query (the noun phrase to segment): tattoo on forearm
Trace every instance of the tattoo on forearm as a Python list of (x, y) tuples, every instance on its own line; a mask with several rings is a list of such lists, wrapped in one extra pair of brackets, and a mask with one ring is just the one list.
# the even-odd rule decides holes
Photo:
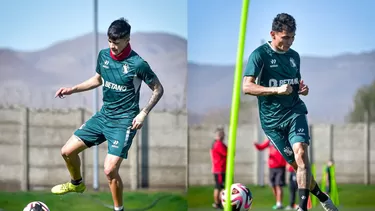
[(162, 86), (158, 80), (155, 81), (155, 82), (149, 85), (149, 86), (153, 91), (153, 93), (148, 103), (143, 110), (147, 113), (149, 113), (151, 111), (161, 98), (164, 92), (163, 86)]

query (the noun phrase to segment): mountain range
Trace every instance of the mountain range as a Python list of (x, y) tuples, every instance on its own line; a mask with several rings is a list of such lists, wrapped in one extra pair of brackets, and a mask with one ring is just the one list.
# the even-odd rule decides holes
[[(56, 43), (45, 49), (33, 52), (21, 52), (9, 49), (0, 49), (0, 103), (5, 104), (23, 104), (31, 107), (48, 108), (78, 107), (82, 106), (91, 108), (93, 100), (93, 92), (80, 93), (75, 95), (67, 96), (64, 100), (54, 98), (54, 93), (62, 86), (71, 86), (84, 81), (95, 74), (95, 67), (94, 63), (97, 55), (95, 52), (94, 38), (93, 34), (87, 34), (70, 40), (66, 40)], [(131, 44), (133, 49), (146, 60), (157, 74), (166, 89), (165, 94), (155, 109), (163, 109), (172, 110), (186, 108), (185, 104), (184, 94), (186, 85), (187, 69), (187, 43), (186, 39), (171, 34), (154, 32), (156, 33), (134, 33), (131, 37)], [(151, 90), (143, 83), (141, 90), (141, 103), (145, 104), (151, 96)], [(99, 50), (108, 47), (106, 34), (98, 34), (99, 46)], [(101, 105), (101, 89), (99, 92), (99, 105)]]
[[(375, 79), (375, 50), (370, 52), (365, 52), (357, 54), (346, 54), (330, 57), (314, 57), (301, 55), (301, 74), (304, 81), (310, 88), (309, 95), (305, 97), (301, 97), (308, 107), (310, 122), (339, 123), (344, 122), (347, 115), (353, 107), (353, 99), (358, 89), (364, 85), (372, 83)], [(202, 120), (197, 118), (206, 112), (211, 112), (214, 107), (216, 115), (220, 114), (229, 117), (230, 106), (232, 102), (233, 80), (235, 65), (218, 65), (200, 64), (189, 61), (188, 88), (188, 113), (195, 117), (191, 119), (192, 123), (196, 123)], [(242, 101), (257, 100), (252, 96), (241, 96)], [(246, 60), (242, 66), (246, 67)], [(250, 117), (239, 117), (242, 118), (252, 118)], [(218, 112), (218, 108), (223, 108), (219, 111)]]
[[(87, 34), (81, 36), (55, 43), (44, 49), (33, 52), (25, 52), (8, 49), (0, 49), (0, 104), (20, 104), (39, 108), (92, 107), (93, 92), (82, 93), (70, 96), (64, 99), (54, 99), (54, 93), (60, 86), (70, 86), (82, 82), (94, 74), (94, 60), (97, 56), (94, 52), (94, 34)], [(188, 41), (182, 37), (162, 32), (132, 33), (131, 42), (133, 49), (149, 62), (152, 68), (158, 75), (165, 88), (165, 95), (155, 109), (161, 110), (181, 110), (187, 107), (190, 123), (198, 123), (209, 116), (215, 116), (219, 114), (226, 116), (222, 121), (228, 121), (232, 97), (233, 76), (235, 65), (200, 64), (187, 60)], [(375, 77), (375, 50), (358, 54), (346, 54), (330, 57), (314, 57), (301, 55), (301, 70), (303, 79), (310, 88), (310, 95), (303, 98), (309, 109), (309, 120), (315, 122), (343, 122), (345, 116), (352, 107), (353, 98), (358, 88), (373, 81)], [(141, 93), (141, 105), (147, 102), (152, 92), (143, 83)], [(98, 34), (99, 49), (107, 48), (107, 38), (105, 34)], [(255, 100), (255, 97), (247, 96), (242, 96), (242, 100)], [(101, 97), (100, 90), (99, 101)]]

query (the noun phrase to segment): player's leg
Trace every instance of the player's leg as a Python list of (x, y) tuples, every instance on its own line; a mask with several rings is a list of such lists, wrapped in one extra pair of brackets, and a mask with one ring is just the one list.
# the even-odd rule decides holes
[[(225, 172), (220, 175), (222, 175), (222, 179), (220, 188), (219, 197), (219, 201), (221, 201), (222, 192), (223, 192), (225, 188), (225, 184), (226, 174)], [(220, 205), (222, 206), (221, 202)]]
[(79, 128), (74, 133), (67, 142), (61, 149), (61, 154), (64, 160), (71, 177), (70, 182), (65, 183), (54, 186), (51, 190), (52, 193), (57, 194), (64, 194), (70, 192), (84, 192), (86, 188), (82, 177), (80, 168), (81, 162), (79, 157), (79, 153), (95, 144), (100, 144), (105, 140), (103, 135), (101, 135), (100, 126), (101, 122), (99, 116), (95, 115)]
[(128, 155), (128, 151), (131, 146), (134, 137), (137, 131), (131, 129), (131, 121), (122, 120), (125, 122), (112, 123), (114, 122), (107, 122), (107, 126), (104, 130), (104, 134), (108, 142), (108, 153), (105, 160), (104, 167), (104, 172), (108, 180), (109, 185), (111, 192), (114, 205), (114, 210), (119, 211), (123, 211), (123, 184), (122, 179), (119, 174), (119, 169), (123, 159), (127, 159)]
[[(288, 141), (287, 140), (287, 136), (284, 131), (282, 126), (281, 125), (279, 129), (270, 130), (266, 130), (264, 131), (266, 135), (271, 142), (279, 152), (283, 155), (284, 159), (288, 162), (293, 162), (294, 160), (293, 152), (291, 147)], [(273, 184), (272, 183), (270, 184), (274, 186), (275, 195), (277, 195), (278, 191), (280, 192), (280, 188), (279, 191), (276, 186), (277, 186), (278, 181), (276, 181), (277, 177), (277, 170), (275, 170), (274, 176), (275, 176)], [(277, 205), (273, 208), (280, 207), (282, 206), (277, 206)], [(281, 195), (279, 192), (279, 196)], [(284, 176), (285, 178), (285, 173)]]
[(224, 186), (223, 185), (223, 174), (221, 173), (214, 173), (214, 177), (215, 185), (213, 194), (214, 200), (214, 204), (211, 205), (215, 208), (220, 208), (222, 207), (220, 202), (221, 200), (221, 190), (222, 190)]
[(214, 204), (211, 205), (215, 208), (219, 208), (219, 195), (218, 197), (219, 193), (219, 175), (218, 173), (214, 173), (213, 175), (214, 177), (214, 181), (215, 185), (214, 187), (213, 194)]
[(296, 174), (295, 172), (291, 172), (289, 178), (289, 185), (290, 197), (290, 201), (289, 205), (291, 209), (295, 209), (296, 197), (296, 193), (298, 189), (296, 179)]
[(338, 210), (333, 204), (327, 195), (322, 192), (313, 177), (311, 171), (308, 152), (308, 147), (310, 143), (309, 128), (306, 115), (298, 115), (291, 121), (289, 133), (289, 141), (293, 148), (295, 158), (295, 162), (292, 163), (292, 166), (296, 169), (296, 173), (298, 188), (300, 199), (299, 205), (301, 210), (307, 211), (307, 207), (309, 192), (316, 196), (320, 201), (323, 207), (327, 211), (334, 211)]
[(283, 198), (283, 188), (285, 185), (285, 168), (281, 168), (283, 167), (279, 168), (275, 168), (276, 175), (275, 176), (275, 180), (276, 198), (277, 202), (276, 207), (276, 209), (281, 209), (283, 208), (282, 204)]
[(109, 185), (110, 190), (111, 192), (114, 205), (114, 210), (122, 211), (123, 209), (123, 183), (121, 178), (119, 174), (119, 169), (121, 164), (123, 160), (123, 158), (116, 155), (108, 154), (107, 155), (104, 164), (104, 172), (107, 178)]
[(81, 163), (79, 153), (86, 149), (88, 147), (87, 146), (81, 139), (74, 135), (73, 134), (64, 146), (63, 146), (61, 150), (61, 154), (64, 160), (65, 160), (66, 166), (68, 168), (71, 178), (73, 184), (80, 183), (81, 180), (82, 182), (81, 169), (80, 170)]
[[(276, 172), (274, 168), (269, 168), (269, 181), (272, 191), (273, 194), (275, 198), (275, 199), (277, 205), (277, 198), (276, 183)], [(275, 207), (278, 205), (273, 206)]]

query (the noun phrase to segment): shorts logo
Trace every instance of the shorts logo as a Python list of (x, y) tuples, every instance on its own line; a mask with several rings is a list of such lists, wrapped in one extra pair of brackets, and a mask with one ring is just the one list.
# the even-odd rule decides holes
[(117, 140), (115, 140), (112, 145), (113, 148), (118, 148), (119, 141)]
[(288, 147), (285, 147), (283, 151), (284, 151), (284, 153), (288, 156), (292, 156), (293, 154), (293, 152), (291, 148), (287, 146)]
[(304, 129), (303, 128), (299, 128), (297, 131), (297, 132), (296, 136), (297, 135), (303, 136), (307, 134), (304, 133)]

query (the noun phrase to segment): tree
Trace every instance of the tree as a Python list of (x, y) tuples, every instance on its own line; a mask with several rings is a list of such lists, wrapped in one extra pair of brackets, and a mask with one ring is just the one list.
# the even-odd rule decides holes
[(363, 86), (359, 89), (358, 90), (354, 98), (354, 107), (352, 111), (350, 113), (348, 117), (349, 117), (349, 121), (354, 123), (363, 122), (365, 121), (366, 112), (371, 122), (375, 120), (375, 79), (372, 84)]

